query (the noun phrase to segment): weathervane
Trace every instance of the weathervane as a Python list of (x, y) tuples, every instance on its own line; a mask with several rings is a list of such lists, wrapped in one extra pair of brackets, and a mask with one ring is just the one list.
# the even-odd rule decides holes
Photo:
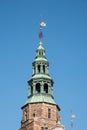
[(72, 110), (71, 112), (70, 121), (70, 125), (72, 129), (74, 125), (73, 121), (76, 117), (76, 115), (72, 113)]
[(46, 23), (42, 21), (42, 18), (40, 18), (40, 28), (39, 37), (41, 41), (43, 36), (42, 30), (43, 28), (44, 27), (46, 26)]

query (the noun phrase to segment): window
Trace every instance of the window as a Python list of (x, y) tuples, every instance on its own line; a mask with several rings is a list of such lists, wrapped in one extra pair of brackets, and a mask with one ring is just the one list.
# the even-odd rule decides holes
[(45, 65), (43, 65), (43, 73), (45, 73)]
[(37, 83), (36, 86), (36, 92), (34, 93), (40, 93), (40, 83)]
[(44, 127), (41, 127), (41, 130), (44, 130)]
[(51, 109), (48, 109), (48, 118), (51, 118)]
[(48, 130), (48, 127), (41, 127), (41, 130)]
[(39, 50), (39, 55), (41, 55), (41, 52)]
[(45, 83), (44, 86), (44, 93), (48, 93), (48, 84)]
[(40, 65), (38, 65), (38, 73), (40, 73)]
[(35, 113), (33, 113), (33, 117), (35, 117)]

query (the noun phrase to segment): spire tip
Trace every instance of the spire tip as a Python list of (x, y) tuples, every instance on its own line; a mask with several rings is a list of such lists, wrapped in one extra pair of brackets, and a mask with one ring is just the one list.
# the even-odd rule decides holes
[(45, 28), (46, 24), (46, 23), (42, 21), (42, 18), (40, 18), (40, 30), (39, 34), (40, 42), (42, 40), (43, 36), (42, 30), (44, 26)]

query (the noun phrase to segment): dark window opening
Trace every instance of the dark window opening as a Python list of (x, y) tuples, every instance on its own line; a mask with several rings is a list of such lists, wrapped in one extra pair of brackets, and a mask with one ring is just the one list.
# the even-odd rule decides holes
[(44, 93), (48, 93), (48, 84), (45, 83), (44, 86)]
[(38, 65), (38, 73), (40, 73), (40, 65)]
[(39, 55), (41, 55), (41, 52), (39, 52)]
[(41, 127), (41, 130), (44, 130), (44, 127)]
[(48, 118), (51, 118), (51, 109), (48, 109)]
[(41, 127), (41, 130), (48, 130), (48, 127)]
[(45, 74), (45, 65), (43, 65), (43, 71)]
[(33, 117), (35, 117), (35, 113), (33, 113)]
[(36, 93), (40, 93), (40, 83), (37, 83), (36, 86)]

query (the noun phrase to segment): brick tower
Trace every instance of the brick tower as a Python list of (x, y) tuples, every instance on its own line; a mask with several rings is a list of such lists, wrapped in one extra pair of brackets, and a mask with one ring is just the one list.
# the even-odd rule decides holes
[(53, 81), (49, 74), (49, 63), (47, 59), (46, 58), (45, 53), (45, 49), (43, 48), (42, 39), (42, 26), (46, 25), (44, 24), (46, 23), (42, 22), (40, 24), (40, 35), (39, 33), (40, 40), (39, 45), (36, 51), (36, 57), (32, 64), (32, 76), (28, 82), (28, 97), (26, 102), (22, 108), (23, 114), (21, 122), (21, 128), (18, 130), (64, 130), (64, 126), (62, 125), (61, 124), (59, 113), (60, 109), (58, 105), (55, 103), (53, 95)]

